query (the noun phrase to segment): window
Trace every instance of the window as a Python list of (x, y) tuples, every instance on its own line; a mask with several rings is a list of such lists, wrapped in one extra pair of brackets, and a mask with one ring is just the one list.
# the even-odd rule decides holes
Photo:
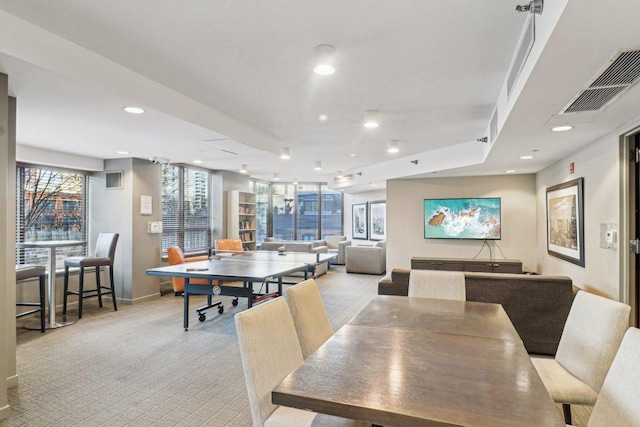
[(269, 199), (270, 184), (266, 182), (260, 182), (255, 180), (251, 180), (251, 192), (256, 193), (256, 225), (257, 237), (256, 241), (262, 242), (269, 234), (268, 227)]
[[(258, 241), (262, 241), (272, 230), (272, 236), (285, 240), (314, 240), (327, 236), (343, 234), (343, 192), (329, 190), (326, 185), (314, 183), (296, 185), (288, 184), (273, 184), (252, 181), (252, 191), (257, 194), (257, 218), (259, 227)], [(268, 231), (260, 233), (260, 221), (269, 221), (266, 227), (261, 226)], [(269, 186), (271, 195), (271, 204), (269, 204)]]
[(209, 173), (202, 170), (170, 165), (162, 165), (162, 204), (163, 226), (162, 251), (165, 255), (169, 246), (179, 246), (185, 253), (190, 252), (206, 250), (212, 246), (211, 237), (211, 227), (209, 199)]
[[(76, 171), (63, 171), (41, 167), (19, 166), (16, 171), (16, 242), (33, 241), (60, 240), (87, 240), (86, 223), (87, 177), (84, 173)], [(26, 263), (47, 266), (48, 250), (25, 248), (17, 250), (17, 263)], [(65, 257), (85, 255), (86, 249), (82, 247), (71, 247), (57, 249), (57, 263), (56, 270), (63, 269)]]

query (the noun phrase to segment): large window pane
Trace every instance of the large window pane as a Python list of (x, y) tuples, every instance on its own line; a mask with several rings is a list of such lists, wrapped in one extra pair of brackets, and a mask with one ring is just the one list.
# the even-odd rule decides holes
[(172, 165), (163, 165), (162, 174), (163, 241), (161, 246), (164, 254), (169, 246), (180, 246), (185, 252), (205, 250), (211, 247), (211, 236), (209, 200), (209, 172)]
[(321, 237), (336, 235), (336, 236), (343, 235), (342, 227), (343, 219), (343, 193), (338, 191), (329, 190), (325, 185), (321, 187), (322, 198)]
[(262, 242), (268, 235), (268, 224), (269, 202), (269, 190), (270, 186), (269, 183), (252, 180), (251, 183), (251, 191), (256, 194), (256, 220), (257, 242)]
[(316, 184), (302, 184), (297, 186), (297, 204), (298, 210), (297, 233), (297, 240), (305, 240), (310, 241), (318, 239), (320, 210), (319, 195), (319, 186)]
[(285, 240), (295, 240), (294, 228), (295, 224), (295, 193), (294, 186), (290, 184), (272, 184), (273, 228), (273, 236)]
[[(16, 171), (16, 242), (58, 240), (86, 240), (86, 199), (87, 177), (83, 173), (71, 171), (62, 171), (40, 167), (18, 167)], [(25, 263), (41, 265), (47, 265), (48, 255), (48, 249), (37, 249), (26, 248), (17, 250), (17, 263)], [(84, 247), (57, 248), (57, 263), (56, 270), (64, 268), (64, 259), (70, 256), (78, 256), (85, 255), (86, 251)]]

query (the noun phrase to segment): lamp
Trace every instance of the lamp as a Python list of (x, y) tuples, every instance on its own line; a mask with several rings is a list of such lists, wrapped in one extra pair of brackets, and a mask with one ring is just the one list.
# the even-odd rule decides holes
[(379, 111), (374, 110), (370, 110), (365, 112), (364, 127), (369, 128), (377, 128), (379, 125)]
[(249, 171), (247, 171), (247, 166), (246, 164), (242, 164), (239, 171), (240, 173), (245, 174)]
[(290, 159), (290, 152), (289, 148), (282, 148), (281, 151), (280, 158), (284, 160)]
[(315, 163), (314, 170), (316, 170), (317, 171), (322, 170), (322, 162), (320, 161), (316, 161)]
[(387, 150), (388, 153), (392, 153), (394, 154), (399, 152), (399, 145), (397, 140), (392, 140), (391, 142), (390, 140), (389, 146)]
[(327, 45), (320, 45), (315, 48), (315, 65), (314, 72), (319, 75), (330, 75), (335, 72), (334, 63), (334, 56), (335, 50), (333, 46)]
[(279, 175), (278, 173), (274, 173), (273, 176), (274, 181), (278, 181), (280, 180)]

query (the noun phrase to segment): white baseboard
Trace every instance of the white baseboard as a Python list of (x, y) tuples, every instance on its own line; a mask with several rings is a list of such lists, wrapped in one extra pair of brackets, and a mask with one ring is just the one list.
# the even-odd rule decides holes
[(19, 381), (18, 378), (18, 374), (17, 374), (7, 378), (7, 388), (12, 388), (18, 385)]
[(8, 419), (11, 413), (10, 407), (9, 405), (3, 406), (5, 407), (0, 408), (0, 420)]

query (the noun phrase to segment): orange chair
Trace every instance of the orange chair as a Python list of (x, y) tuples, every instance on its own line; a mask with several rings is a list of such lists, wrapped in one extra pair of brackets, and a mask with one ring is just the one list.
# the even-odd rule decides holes
[(242, 241), (239, 239), (219, 239), (215, 241), (215, 246), (216, 254), (223, 253), (239, 253), (243, 252)]
[[(168, 260), (170, 265), (175, 265), (182, 264), (187, 262), (191, 262), (207, 260), (209, 258), (206, 256), (201, 256), (195, 257), (185, 258), (183, 251), (178, 246), (174, 246), (167, 248)], [(174, 291), (177, 297), (184, 291), (184, 278), (176, 277), (172, 278)], [(203, 279), (192, 279), (190, 283), (203, 284), (208, 284), (208, 281)], [(215, 281), (211, 284), (217, 284), (217, 281)]]

